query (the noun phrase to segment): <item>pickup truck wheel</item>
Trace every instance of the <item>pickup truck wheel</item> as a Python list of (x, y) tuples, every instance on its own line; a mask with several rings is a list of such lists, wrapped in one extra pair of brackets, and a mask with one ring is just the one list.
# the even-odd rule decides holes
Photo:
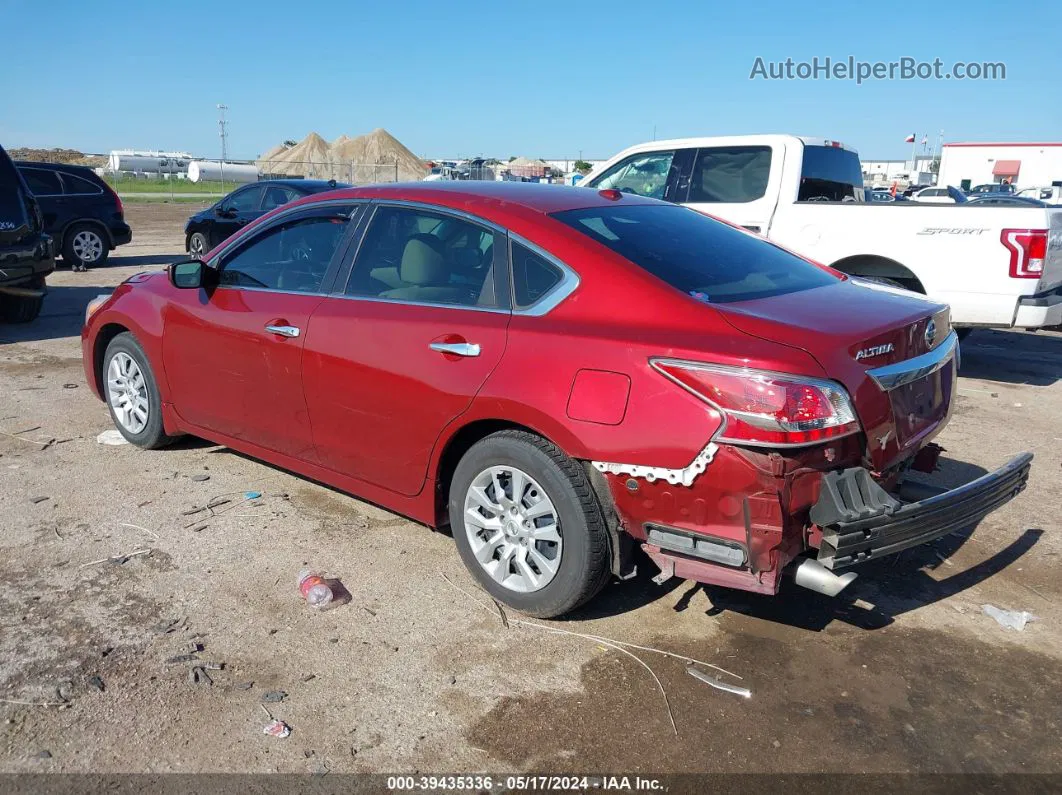
[(132, 444), (145, 449), (155, 449), (171, 443), (175, 439), (166, 434), (163, 427), (160, 394), (148, 359), (141, 346), (132, 334), (125, 332), (114, 337), (108, 345), (104, 356), (102, 377), (104, 393), (112, 419), (119, 432)]
[(608, 580), (610, 570), (608, 535), (604, 518), (583, 468), (550, 442), (524, 431), (504, 431), (488, 436), (469, 449), (457, 466), (449, 490), (449, 515), (455, 541), (463, 562), (481, 586), (496, 600), (528, 615), (550, 619), (571, 611), (597, 594)]
[(99, 228), (88, 224), (77, 224), (67, 231), (64, 237), (63, 250), (63, 259), (73, 267), (80, 266), (102, 266), (106, 261), (109, 255), (109, 245)]

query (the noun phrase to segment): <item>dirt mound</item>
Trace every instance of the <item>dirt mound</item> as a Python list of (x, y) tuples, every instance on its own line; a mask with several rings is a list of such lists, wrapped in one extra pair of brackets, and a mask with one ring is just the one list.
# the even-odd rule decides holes
[(86, 166), (97, 168), (106, 166), (108, 158), (100, 156), (88, 156), (77, 150), (59, 148), (47, 149), (24, 148), (10, 149), (8, 153), (13, 160), (23, 160), (27, 161)]
[(427, 168), (422, 161), (386, 130), (379, 128), (368, 134), (352, 138), (343, 134), (330, 144), (314, 131), (293, 147), (275, 147), (256, 162), (262, 174), (273, 175), (303, 176), (310, 178), (331, 178), (357, 184), (377, 182), (420, 180), (427, 174)]

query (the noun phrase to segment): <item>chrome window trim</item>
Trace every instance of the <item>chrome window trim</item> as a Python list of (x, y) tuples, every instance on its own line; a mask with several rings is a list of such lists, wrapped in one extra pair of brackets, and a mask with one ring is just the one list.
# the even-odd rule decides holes
[[(307, 212), (328, 207), (354, 204), (361, 206), (368, 203), (366, 199), (356, 198), (348, 198), (346, 199), (331, 199), (316, 203), (291, 207), (282, 210), (270, 218), (264, 229), (272, 228), (275, 222), (281, 222), (290, 215), (302, 212)], [(205, 263), (209, 267), (217, 269), (222, 258), (234, 248), (242, 243), (251, 231), (248, 225), (227, 242), (220, 250)], [(255, 226), (256, 231), (260, 228)]]
[[(514, 315), (538, 317), (545, 315), (567, 298), (580, 284), (580, 277), (572, 268), (555, 256), (523, 237), (513, 232), (508, 232), (509, 246), (510, 289)], [(527, 248), (560, 270), (562, 274), (562, 279), (534, 303), (527, 307), (520, 309), (516, 309), (515, 292), (515, 282), (511, 275), (513, 270), (512, 261), (512, 245), (513, 241)]]
[(343, 293), (333, 293), (330, 297), (346, 300), (423, 307), (480, 312), (507, 315), (511, 314), (511, 310), (495, 307), (483, 307), (460, 304), (451, 304), (438, 302), (414, 301), (399, 299), (383, 298), (371, 296), (350, 295)]
[(273, 288), (264, 288), (248, 286), (230, 285), (223, 285), (219, 284), (213, 289), (218, 290), (230, 290), (254, 292), (270, 293), (305, 296), (329, 297), (328, 293), (318, 291), (308, 292), (304, 292), (289, 290), (284, 290)]
[(375, 208), (386, 206), (394, 206), (425, 210), (443, 215), (455, 216), (490, 229), (494, 232), (505, 235), (510, 234), (508, 230), (493, 222), (465, 211), (444, 206), (412, 200), (381, 198), (374, 198), (373, 203)]
[(924, 354), (899, 362), (868, 370), (867, 375), (871, 377), (881, 390), (886, 392), (914, 381), (936, 372), (950, 362), (953, 358), (957, 359), (958, 345), (958, 334), (953, 330), (936, 348)]

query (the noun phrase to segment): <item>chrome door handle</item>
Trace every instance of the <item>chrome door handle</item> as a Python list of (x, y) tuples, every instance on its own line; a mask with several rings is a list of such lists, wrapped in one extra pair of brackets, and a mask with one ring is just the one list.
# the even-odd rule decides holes
[(429, 347), (433, 351), (465, 357), (479, 357), (481, 350), (479, 344), (467, 343), (454, 343), (432, 342)]
[(270, 333), (285, 337), (294, 338), (299, 337), (301, 332), (299, 328), (294, 326), (280, 325), (266, 325), (265, 330)]

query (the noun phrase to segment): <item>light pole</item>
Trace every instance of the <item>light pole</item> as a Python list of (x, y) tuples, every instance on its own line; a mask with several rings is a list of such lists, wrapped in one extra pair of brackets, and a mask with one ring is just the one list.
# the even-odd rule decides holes
[(222, 186), (224, 191), (224, 166), (227, 156), (227, 137), (225, 113), (228, 109), (227, 105), (219, 103), (216, 106), (219, 112), (219, 134), (221, 142), (221, 162), (220, 167)]

